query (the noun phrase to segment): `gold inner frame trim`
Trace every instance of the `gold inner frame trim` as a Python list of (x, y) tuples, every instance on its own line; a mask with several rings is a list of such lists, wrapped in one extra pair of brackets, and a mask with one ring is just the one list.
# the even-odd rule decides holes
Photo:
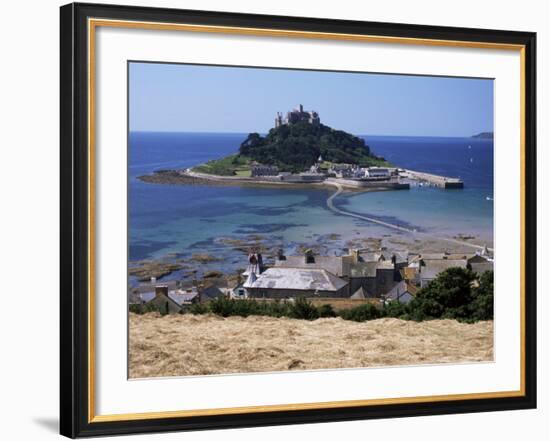
[[(170, 418), (302, 410), (324, 409), (399, 404), (404, 404), (515, 397), (525, 396), (525, 206), (525, 128), (526, 124), (525, 115), (526, 98), (525, 89), (525, 46), (518, 44), (505, 44), (488, 42), (430, 39), (384, 36), (300, 31), (242, 27), (199, 25), (99, 19), (89, 18), (88, 23), (88, 155), (89, 170), (88, 189), (88, 350), (88, 422), (92, 423)], [(96, 415), (95, 384), (95, 319), (95, 185), (96, 172), (95, 157), (95, 68), (96, 64), (95, 51), (96, 27), (107, 27), (204, 33), (215, 33), (271, 37), (302, 38), (358, 42), (489, 49), (518, 51), (520, 55), (520, 205), (521, 213), (520, 258), (520, 390), (477, 393), (338, 401), (207, 409), (200, 409), (103, 415)]]

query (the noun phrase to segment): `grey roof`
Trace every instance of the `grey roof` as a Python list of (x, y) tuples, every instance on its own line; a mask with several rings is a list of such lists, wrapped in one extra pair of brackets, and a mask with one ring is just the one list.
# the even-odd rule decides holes
[(130, 291), (128, 302), (129, 300), (129, 304), (142, 304), (143, 302), (142, 298), (141, 297), (138, 292), (136, 292), (132, 291), (131, 293)]
[(349, 298), (351, 299), (365, 299), (369, 297), (368, 292), (362, 287), (360, 287), (360, 288), (356, 290), (354, 294)]
[(147, 303), (148, 302), (155, 298), (155, 292), (143, 292), (145, 293), (140, 293), (140, 296), (143, 302)]
[[(168, 296), (171, 300), (180, 305), (191, 302), (198, 294), (195, 290), (191, 291), (173, 290), (168, 292)], [(156, 297), (156, 293), (153, 291), (149, 291), (147, 292), (132, 292), (130, 295), (130, 304), (137, 304), (148, 303)]]
[(470, 263), (470, 264), (472, 271), (478, 274), (481, 274), (487, 271), (492, 271), (493, 269), (493, 262), (487, 261), (485, 262), (481, 262), (477, 263), (477, 262)]
[(347, 282), (322, 269), (283, 268), (278, 267), (268, 269), (260, 275), (249, 288), (270, 289), (305, 290), (333, 291), (337, 291), (347, 285)]
[(178, 291), (173, 291), (168, 293), (168, 295), (173, 301), (179, 305), (183, 305), (182, 304), (191, 302), (198, 294), (196, 291), (186, 291), (176, 290)]
[(171, 280), (167, 281), (156, 281), (155, 283), (147, 282), (143, 282), (141, 283), (136, 287), (133, 289), (136, 290), (140, 293), (150, 292), (154, 292), (156, 286), (167, 286), (169, 290), (171, 290), (176, 289), (177, 285), (177, 281), (175, 280)]
[(201, 300), (204, 301), (212, 300), (219, 297), (224, 296), (223, 292), (216, 286), (215, 285), (211, 285), (211, 286), (204, 288), (201, 292)]
[(403, 296), (409, 298), (415, 295), (417, 289), (413, 289), (406, 281), (401, 281), (395, 285), (392, 289), (385, 294), (386, 299), (395, 300), (400, 300)]
[(361, 260), (365, 262), (372, 262), (382, 260), (391, 262), (392, 257), (395, 256), (396, 260), (396, 263), (404, 263), (408, 262), (408, 251), (394, 251), (383, 250), (379, 251), (370, 251), (360, 254)]
[(440, 259), (438, 260), (429, 260), (425, 262), (425, 266), (421, 268), (420, 277), (422, 279), (429, 279), (427, 280), (435, 279), (439, 273), (444, 271), (449, 268), (454, 267), (467, 268), (467, 260), (463, 259)]
[(314, 263), (306, 263), (305, 256), (287, 256), (285, 260), (275, 260), (275, 267), (294, 268), (323, 269), (337, 276), (345, 275), (344, 273), (343, 256), (314, 256)]
[(350, 277), (376, 277), (378, 270), (393, 270), (394, 266), (391, 261), (383, 261), (361, 262), (351, 266), (350, 271)]
[(373, 261), (369, 262), (361, 262), (353, 266), (350, 271), (350, 277), (376, 277), (376, 272), (379, 262), (377, 261)]
[(423, 260), (443, 260), (446, 255), (446, 254), (442, 252), (440, 253), (422, 253), (421, 256)]
[(484, 263), (492, 261), (488, 258), (488, 257), (477, 254), (476, 254), (469, 257), (468, 260), (469, 263)]

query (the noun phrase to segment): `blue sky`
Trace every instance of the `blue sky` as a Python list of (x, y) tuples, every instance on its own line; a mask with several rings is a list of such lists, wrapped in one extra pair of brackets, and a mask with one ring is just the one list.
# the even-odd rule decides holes
[(356, 134), (408, 136), (470, 136), (480, 132), (493, 130), (493, 80), (472, 79), (310, 71), (143, 63), (131, 62), (129, 66), (129, 91), (130, 131), (233, 132), (267, 132), (274, 124), (274, 116), (277, 111), (285, 112), (302, 103), (306, 110), (317, 110), (324, 124)]

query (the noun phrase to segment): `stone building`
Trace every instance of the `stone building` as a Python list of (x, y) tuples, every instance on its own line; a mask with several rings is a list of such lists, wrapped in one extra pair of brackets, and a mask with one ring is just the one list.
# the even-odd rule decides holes
[(279, 172), (278, 167), (274, 165), (270, 165), (260, 164), (256, 163), (251, 166), (251, 176), (254, 177), (273, 176), (277, 176)]
[(258, 275), (251, 273), (244, 285), (249, 297), (256, 298), (273, 298), (280, 299), (300, 297), (300, 296), (312, 298), (318, 297), (333, 298), (343, 298), (349, 296), (347, 286), (347, 282), (323, 269), (310, 269), (277, 267), (273, 267)]
[(288, 112), (284, 118), (282, 112), (277, 112), (275, 119), (275, 128), (279, 127), (283, 125), (287, 125), (294, 124), (300, 122), (307, 122), (314, 125), (320, 125), (320, 118), (318, 112), (312, 110), (310, 111), (304, 110), (302, 103), (298, 107)]

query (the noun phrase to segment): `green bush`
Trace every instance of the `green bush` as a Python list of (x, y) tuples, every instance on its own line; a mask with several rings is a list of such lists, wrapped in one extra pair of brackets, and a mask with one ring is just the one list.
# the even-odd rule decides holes
[(162, 314), (163, 314), (163, 311), (153, 303), (147, 303), (145, 304), (131, 304), (129, 307), (129, 311), (133, 313), (140, 314), (145, 314), (151, 312), (158, 312)]
[[(448, 269), (439, 274), (437, 278), (418, 291), (417, 296), (408, 304), (408, 313), (411, 319), (419, 321), (429, 319), (453, 319), (470, 322), (480, 320), (493, 319), (493, 271), (483, 273), (478, 281), (476, 274), (467, 269), (457, 267)], [(474, 287), (477, 282), (478, 288)]]
[(189, 312), (193, 314), (205, 314), (209, 312), (209, 311), (206, 305), (205, 304), (197, 303), (193, 303), (189, 308)]
[(494, 286), (494, 275), (493, 271), (487, 271), (482, 274), (479, 279), (479, 286), (473, 290), (472, 296), (473, 300), (470, 306), (471, 314), (471, 318), (475, 320), (492, 320), (494, 315), (494, 295), (493, 290)]
[(385, 304), (382, 313), (385, 317), (402, 318), (406, 316), (408, 317), (409, 309), (407, 305), (398, 301), (392, 300)]
[(368, 320), (373, 320), (382, 317), (382, 311), (373, 304), (367, 303), (358, 306), (350, 309), (341, 311), (340, 315), (343, 319), (361, 322)]
[(313, 320), (319, 318), (319, 312), (315, 306), (304, 297), (297, 297), (294, 302), (290, 305), (289, 317), (298, 319)]
[(318, 308), (318, 313), (319, 317), (327, 318), (328, 317), (336, 317), (337, 315), (332, 306), (333, 305), (328, 304), (324, 304), (319, 307)]

